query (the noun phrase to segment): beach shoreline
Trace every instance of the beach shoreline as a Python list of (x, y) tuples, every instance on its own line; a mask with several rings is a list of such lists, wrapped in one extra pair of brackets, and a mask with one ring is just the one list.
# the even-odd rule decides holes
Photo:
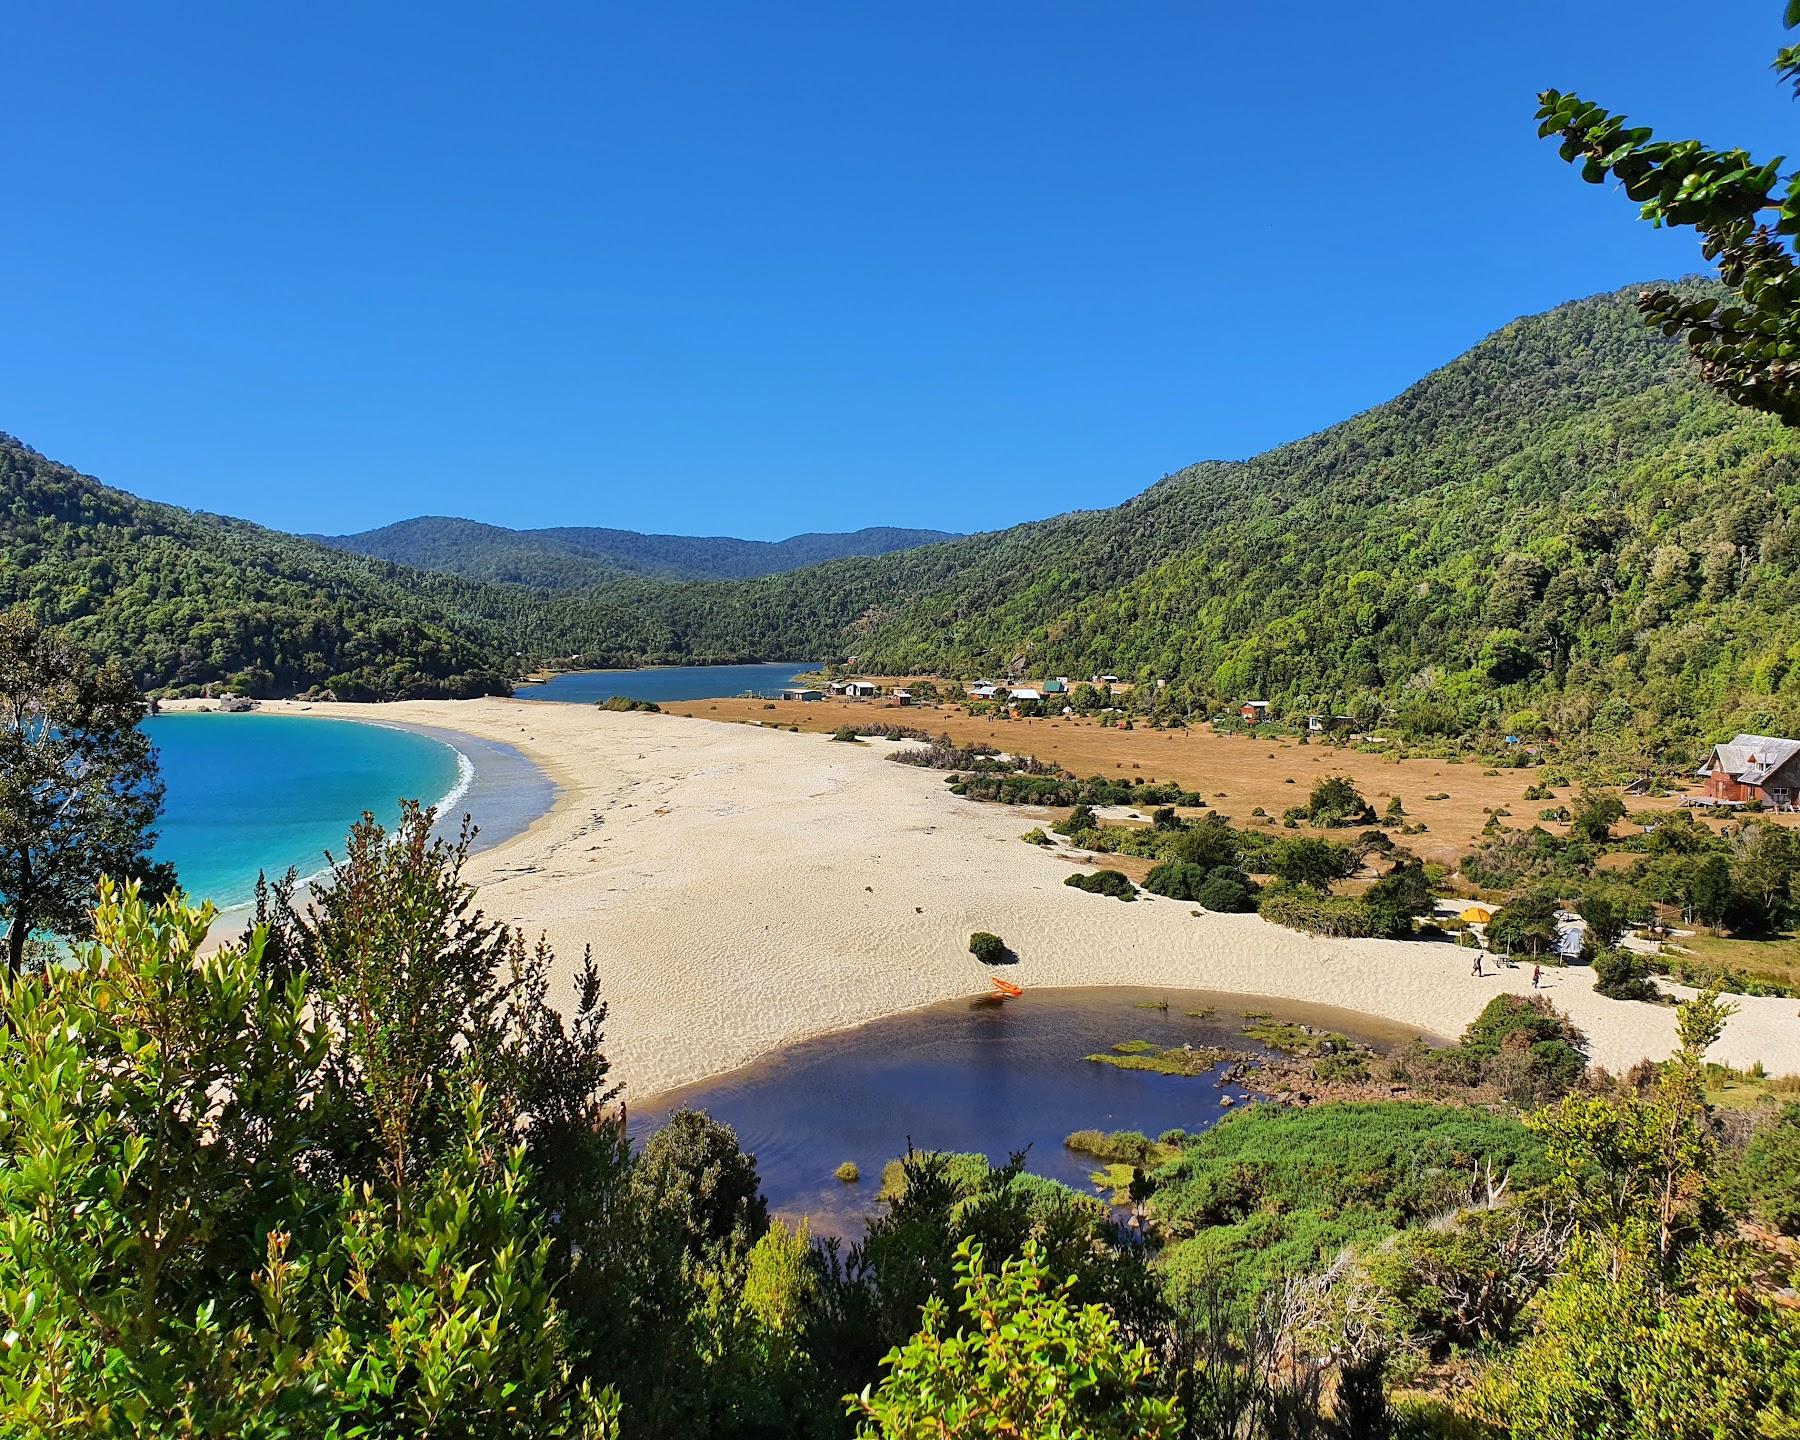
[[(1530, 993), (1530, 966), (1472, 978), (1466, 950), (1440, 943), (1322, 939), (1270, 925), (1254, 915), (1210, 914), (1158, 896), (1127, 904), (1063, 886), (1071, 858), (1019, 840), (1035, 821), (1028, 812), (951, 797), (939, 772), (886, 762), (889, 742), (846, 744), (761, 726), (496, 698), (330, 705), (332, 718), (424, 726), (513, 747), (558, 787), (550, 806), (520, 832), (470, 857), (466, 871), (488, 913), (549, 939), (561, 961), (551, 998), (566, 1004), (583, 947), (593, 946), (610, 1009), (606, 1049), (633, 1103), (740, 1067), (795, 1042), (988, 989), (992, 973), (1032, 986), (1160, 985), (1338, 1007), (1430, 1035), (1456, 1036), (1496, 992)], [(1615, 1070), (1670, 1053), (1675, 1040), (1672, 1010), (1594, 995), (1591, 970), (1545, 968), (1546, 995), (1590, 1037), (1593, 1062)], [(1761, 1060), (1773, 1073), (1800, 1072), (1800, 1027), (1793, 1000), (1744, 997), (1712, 1057), (1743, 1067)], [(980, 966), (966, 950), (973, 930), (998, 932), (1019, 958), (999, 973)], [(268, 701), (271, 713), (317, 713), (323, 708)]]

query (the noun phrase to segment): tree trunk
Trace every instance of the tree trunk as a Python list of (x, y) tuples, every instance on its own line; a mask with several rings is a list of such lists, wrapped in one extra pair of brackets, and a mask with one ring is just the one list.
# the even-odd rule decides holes
[(22, 914), (16, 914), (9, 929), (8, 938), (8, 972), (10, 977), (16, 978), (22, 969), (25, 945), (28, 933), (28, 923)]

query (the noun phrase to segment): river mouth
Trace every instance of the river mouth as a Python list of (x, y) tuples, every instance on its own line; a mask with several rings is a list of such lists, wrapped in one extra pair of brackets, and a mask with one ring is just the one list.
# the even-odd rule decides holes
[[(908, 1148), (983, 1153), (995, 1164), (1024, 1149), (1027, 1169), (1091, 1194), (1097, 1161), (1066, 1149), (1063, 1142), (1076, 1129), (1201, 1132), (1254, 1098), (1223, 1063), (1193, 1077), (1122, 1069), (1084, 1059), (1135, 1039), (1163, 1049), (1187, 1046), (1266, 1054), (1242, 1030), (1259, 1017), (1310, 1025), (1386, 1052), (1420, 1033), (1358, 1012), (1212, 991), (1129, 987), (1030, 989), (1019, 1000), (951, 1000), (799, 1043), (725, 1075), (650, 1097), (631, 1111), (630, 1132), (640, 1141), (681, 1107), (701, 1109), (736, 1129), (742, 1148), (754, 1155), (771, 1209), (792, 1222), (806, 1216), (815, 1235), (857, 1236), (876, 1202), (883, 1166)], [(855, 1163), (862, 1178), (848, 1185), (833, 1174), (845, 1162)]]

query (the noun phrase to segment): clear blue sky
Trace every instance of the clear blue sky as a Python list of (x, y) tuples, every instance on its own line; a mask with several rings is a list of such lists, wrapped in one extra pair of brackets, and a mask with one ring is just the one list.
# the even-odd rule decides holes
[(421, 513), (763, 537), (884, 522), (975, 529), (1120, 499), (1187, 462), (1253, 453), (1379, 402), (1510, 318), (1578, 295), (1699, 268), (1692, 236), (1650, 232), (1622, 195), (1586, 185), (1533, 132), (1535, 90), (1573, 87), (1671, 135), (1782, 149), (1797, 112), (1766, 67), (1781, 38), (1778, 5), (1504, 3), (873, 3), (416, 5), (98, 4), (12, 0), (0, 14), (8, 86), (0, 128), (0, 429), (132, 492), (299, 530), (349, 530)]

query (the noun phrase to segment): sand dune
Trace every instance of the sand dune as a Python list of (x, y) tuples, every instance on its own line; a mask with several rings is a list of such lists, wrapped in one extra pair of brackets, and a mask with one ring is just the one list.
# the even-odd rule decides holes
[[(1191, 905), (1150, 896), (1130, 905), (1065, 887), (1070, 860), (1018, 839), (1035, 822), (1027, 813), (950, 796), (941, 773), (886, 762), (883, 742), (853, 745), (744, 725), (511, 700), (328, 706), (330, 715), (422, 723), (509, 743), (545, 769), (562, 789), (555, 808), (523, 834), (473, 858), (469, 872), (488, 911), (548, 938), (571, 965), (592, 945), (611, 1006), (607, 1048), (632, 1095), (642, 1096), (740, 1065), (785, 1042), (988, 987), (989, 972), (966, 952), (971, 930), (998, 932), (1020, 959), (1002, 973), (1024, 986), (1122, 984), (1202, 988), (1328, 1004), (1383, 1017), (1428, 1034), (1455, 1035), (1497, 990), (1528, 991), (1530, 967), (1474, 979), (1467, 951), (1444, 945), (1314, 939), (1247, 916), (1195, 914)], [(1589, 970), (1545, 970), (1547, 993), (1591, 1038), (1594, 1061), (1615, 1068), (1668, 1053), (1674, 1040), (1671, 1011), (1594, 995)], [(1794, 1000), (1744, 999), (1714, 1057), (1744, 1066), (1760, 1059), (1774, 1072), (1800, 1071), (1800, 1024)]]

